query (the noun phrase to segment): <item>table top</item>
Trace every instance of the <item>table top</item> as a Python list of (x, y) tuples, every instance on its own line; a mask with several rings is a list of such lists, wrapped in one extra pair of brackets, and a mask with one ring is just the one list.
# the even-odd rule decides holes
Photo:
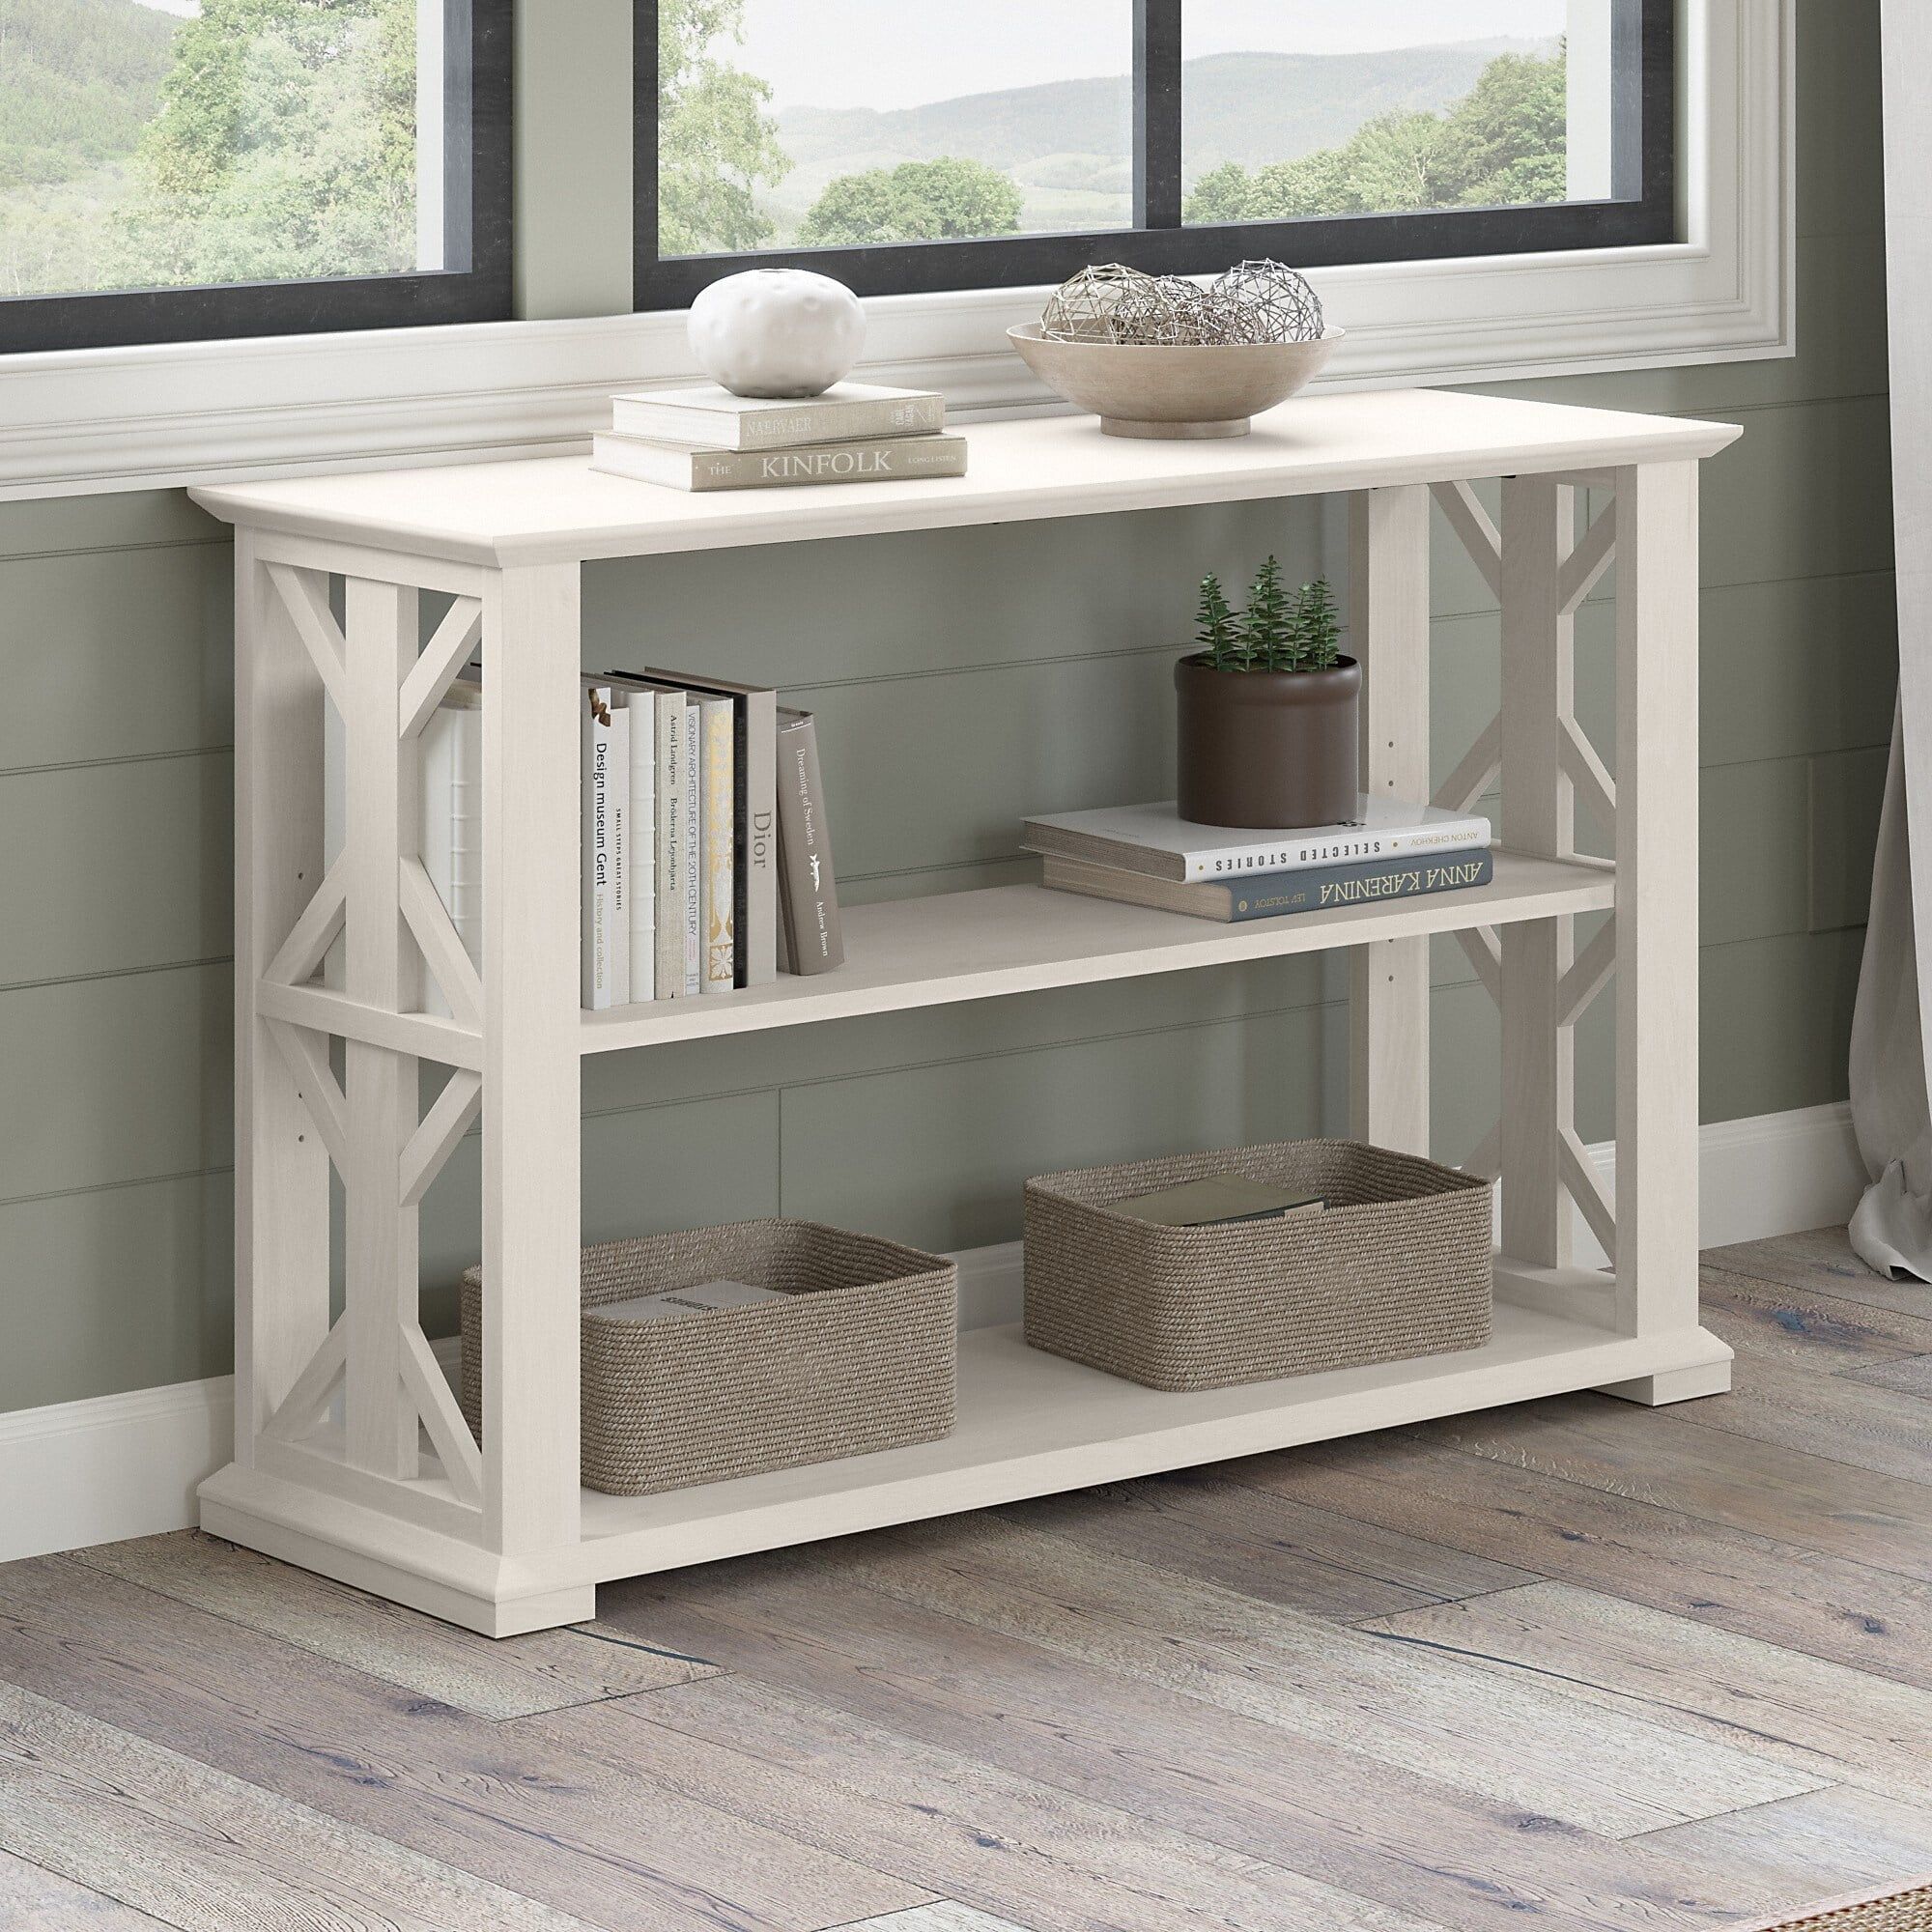
[(1736, 425), (1439, 390), (1385, 390), (1299, 396), (1256, 418), (1249, 437), (1215, 441), (1142, 440), (1103, 436), (1093, 416), (1045, 416), (968, 423), (969, 473), (963, 477), (690, 494), (591, 470), (585, 456), (469, 463), (196, 488), (189, 494), (213, 515), (238, 526), (489, 567), (672, 553), (1460, 480), (1508, 473), (1575, 472), (1711, 457), (1742, 434)]

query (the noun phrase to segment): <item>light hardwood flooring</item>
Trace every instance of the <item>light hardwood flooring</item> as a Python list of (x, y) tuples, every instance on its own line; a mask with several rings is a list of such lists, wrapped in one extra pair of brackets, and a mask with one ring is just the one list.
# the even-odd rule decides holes
[(1586, 1395), (607, 1587), (594, 1625), (493, 1644), (191, 1533), (0, 1567), (0, 1928), (507, 1932), (1496, 1932), (1524, 1924), (1631, 1932), (1710, 1926), (1932, 1870), (1932, 1289), (1866, 1275), (1835, 1229), (1706, 1255), (1707, 1320), (1739, 1350), (1735, 1394), (1655, 1412)]

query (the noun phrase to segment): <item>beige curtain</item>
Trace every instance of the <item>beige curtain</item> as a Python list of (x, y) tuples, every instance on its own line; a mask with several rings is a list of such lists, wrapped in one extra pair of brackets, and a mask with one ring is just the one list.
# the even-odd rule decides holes
[(1895, 718), (1851, 1044), (1850, 1088), (1859, 1145), (1872, 1181), (1854, 1214), (1850, 1230), (1853, 1248), (1874, 1270), (1932, 1278), (1932, 1130), (1919, 1015), (1902, 727)]
[(1932, 1002), (1932, 950), (1916, 947), (1916, 926), (1932, 931), (1932, 8), (1923, 0), (1883, 0), (1884, 91), (1893, 490), (1900, 653), (1899, 693), (1852, 1040), (1849, 1086), (1855, 1125), (1871, 1182), (1851, 1223), (1852, 1244), (1870, 1267), (1932, 1280), (1932, 1131), (1921, 1011)]

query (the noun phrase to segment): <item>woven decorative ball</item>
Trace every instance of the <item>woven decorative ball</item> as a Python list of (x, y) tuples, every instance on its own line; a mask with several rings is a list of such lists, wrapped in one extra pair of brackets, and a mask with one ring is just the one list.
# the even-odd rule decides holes
[(1161, 276), (1126, 293), (1116, 316), (1117, 340), (1143, 346), (1215, 346), (1258, 340), (1251, 318), (1229, 298), (1179, 276)]
[(1325, 328), (1321, 302), (1306, 279), (1296, 271), (1272, 260), (1243, 261), (1223, 274), (1213, 285), (1212, 294), (1225, 298), (1245, 314), (1256, 332), (1243, 339), (1271, 342), (1294, 342), (1320, 339)]
[(1147, 308), (1155, 278), (1122, 264), (1105, 264), (1085, 268), (1061, 286), (1050, 298), (1042, 315), (1041, 332), (1045, 340), (1120, 343), (1144, 339), (1124, 332), (1121, 326), (1122, 310), (1131, 306), (1137, 314)]

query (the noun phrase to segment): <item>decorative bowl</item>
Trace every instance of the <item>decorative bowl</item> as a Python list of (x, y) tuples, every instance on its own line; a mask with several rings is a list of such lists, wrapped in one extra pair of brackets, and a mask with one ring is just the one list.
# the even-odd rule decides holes
[(1299, 342), (1202, 346), (1141, 346), (1045, 339), (1037, 323), (1010, 327), (1008, 337), (1032, 371), (1064, 399), (1100, 417), (1103, 433), (1121, 437), (1175, 440), (1240, 437), (1250, 433), (1250, 418), (1293, 395), (1322, 369), (1346, 331), (1331, 327), (1321, 337)]

